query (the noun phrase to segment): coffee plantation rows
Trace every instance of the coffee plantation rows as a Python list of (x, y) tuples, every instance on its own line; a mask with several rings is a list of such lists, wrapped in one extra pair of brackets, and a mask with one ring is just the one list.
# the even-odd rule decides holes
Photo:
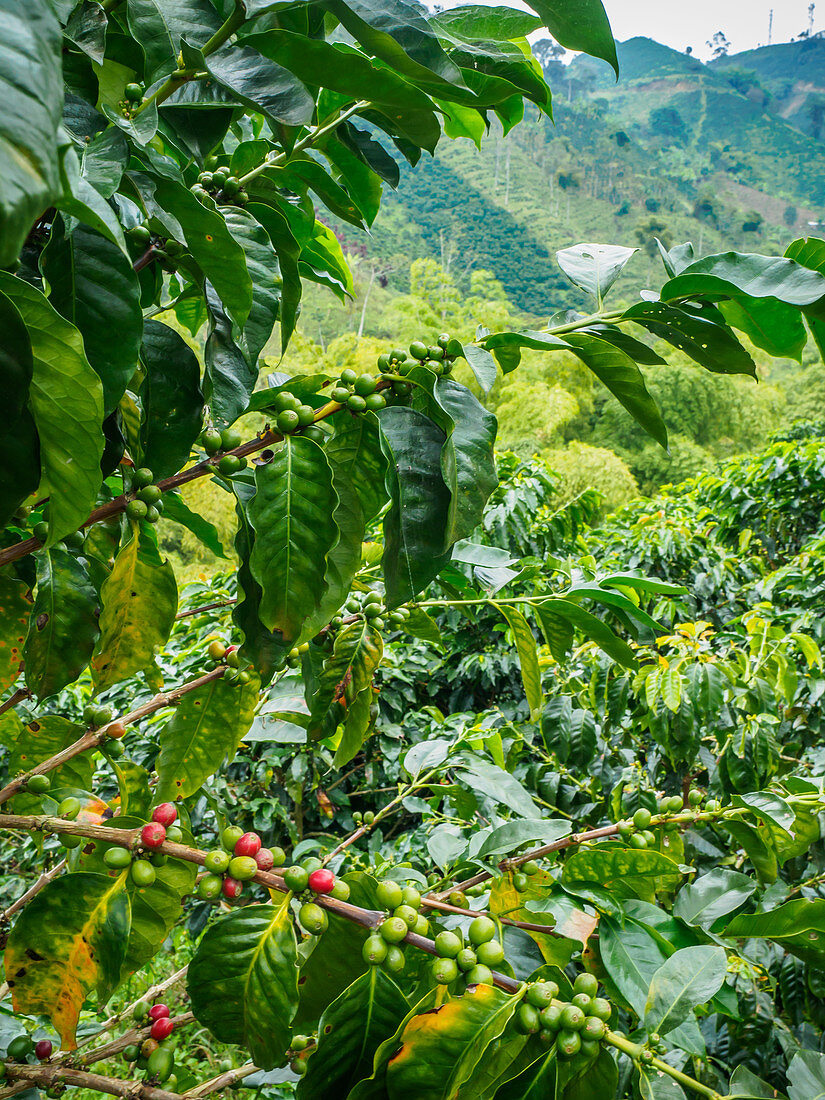
[[(431, 16), (406, 0), (81, 0), (0, 0), (0, 301), (5, 429), (0, 447), (0, 835), (4, 860), (0, 1010), (0, 1098), (37, 1092), (187, 1100), (236, 1086), (350, 1100), (761, 1097), (813, 1100), (822, 1095), (823, 882), (820, 640), (822, 446), (814, 430), (795, 439), (591, 531), (592, 493), (555, 512), (550, 472), (495, 452), (496, 422), (482, 398), (529, 351), (576, 356), (652, 439), (666, 447), (667, 430), (642, 374), (674, 346), (708, 372), (757, 376), (750, 348), (798, 360), (809, 336), (821, 340), (825, 242), (797, 241), (778, 257), (661, 248), (664, 284), (626, 308), (604, 302), (635, 249), (586, 243), (556, 253), (563, 274), (592, 301), (592, 313), (564, 311), (516, 332), (424, 333), (407, 347), (387, 347), (371, 370), (307, 375), (259, 388), (259, 355), (277, 327), (285, 350), (298, 322), (304, 280), (346, 297), (353, 280), (328, 218), (366, 229), (379, 213), (381, 193), (442, 140), (516, 126), (528, 102), (549, 114), (550, 93), (525, 37), (543, 26), (562, 44), (615, 63), (615, 48), (601, 0), (532, 4), (533, 12), (471, 6)], [(183, 596), (155, 529), (162, 515), (215, 549), (218, 534), (179, 491), (199, 478), (234, 502), (234, 571)]]

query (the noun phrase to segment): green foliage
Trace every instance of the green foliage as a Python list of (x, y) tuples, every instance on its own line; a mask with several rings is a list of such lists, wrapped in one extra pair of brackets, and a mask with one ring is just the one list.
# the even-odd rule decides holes
[[(0, 292), (6, 406), (0, 583), (4, 633), (0, 821), (5, 880), (2, 1078), (9, 1088), (79, 1086), (125, 1095), (145, 1085), (176, 1097), (213, 1094), (231, 1083), (317, 1096), (594, 1100), (755, 1088), (740, 1066), (799, 1100), (820, 1067), (822, 1012), (806, 994), (821, 986), (822, 638), (822, 438), (778, 442), (751, 464), (739, 460), (595, 527), (601, 499), (585, 484), (573, 495), (543, 458), (495, 457), (498, 407), (521, 449), (529, 433), (546, 449), (609, 420), (604, 390), (635, 426), (625, 449), (648, 460), (634, 433), (724, 449), (714, 395), (743, 406), (759, 356), (800, 359), (808, 328), (818, 340), (825, 265), (817, 242), (795, 242), (783, 257), (655, 245), (666, 272), (659, 299), (611, 307), (635, 249), (591, 242), (561, 249), (533, 286), (549, 322), (521, 323), (502, 289), (524, 258), (547, 257), (543, 246), (516, 234), (501, 274), (450, 275), (451, 256), (417, 263), (387, 339), (298, 340), (291, 373), (260, 376), (261, 353), (294, 337), (306, 282), (346, 299), (356, 285), (331, 219), (361, 232), (377, 219), (382, 193), (446, 135), (482, 139), (494, 117), (507, 134), (530, 104), (549, 118), (552, 94), (524, 38), (543, 24), (558, 42), (615, 65), (615, 47), (600, 0), (534, 1), (534, 14), (475, 6), (433, 16), (404, 0), (326, 0), (317, 6), (136, 0), (126, 4), (0, 6), (0, 75), (10, 107), (0, 129), (0, 219), (7, 228)], [(232, 572), (179, 592), (154, 530), (162, 515), (213, 553), (234, 548)], [(185, 966), (190, 1015), (171, 1019), (146, 986), (167, 942)], [(232, 1071), (205, 1079), (180, 1034), (195, 1018), (207, 1053), (230, 1045)], [(578, 447), (575, 462), (601, 462), (614, 501), (634, 491), (620, 460)], [(590, 312), (550, 309), (547, 293), (567, 279)], [(567, 194), (586, 190), (572, 155), (553, 176)], [(94, 1044), (68, 1062), (28, 1037), (57, 1034), (64, 1052)], [(106, 1066), (101, 1079), (88, 1068), (123, 1052), (132, 1068)], [(142, 1001), (104, 1016), (127, 985)], [(657, 348), (686, 355), (695, 366), (668, 367)], [(721, 387), (694, 396), (697, 371)], [(67, 111), (58, 129), (60, 65)]]

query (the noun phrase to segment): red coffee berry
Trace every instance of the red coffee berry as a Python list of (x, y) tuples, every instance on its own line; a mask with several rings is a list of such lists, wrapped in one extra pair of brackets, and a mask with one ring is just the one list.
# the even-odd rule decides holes
[(238, 880), (231, 877), (226, 877), (223, 882), (222, 891), (223, 895), (228, 899), (235, 899), (241, 895), (243, 888), (243, 883)]
[(156, 1020), (152, 1025), (150, 1032), (150, 1037), (160, 1042), (169, 1037), (172, 1033), (174, 1029), (174, 1022), (167, 1016)]
[(173, 803), (169, 802), (165, 802), (160, 804), (153, 810), (151, 820), (165, 827), (172, 825), (177, 819), (177, 812)]
[(35, 1054), (39, 1061), (44, 1061), (50, 1058), (53, 1050), (53, 1045), (51, 1041), (47, 1040), (40, 1040), (35, 1045)]
[(263, 871), (268, 871), (272, 869), (274, 865), (274, 855), (270, 849), (262, 847), (255, 853), (254, 858), (259, 869)]
[(162, 1003), (156, 1003), (151, 1006), (148, 1012), (148, 1018), (153, 1021), (169, 1017), (170, 1011), (167, 1005)]
[(160, 848), (166, 839), (166, 829), (161, 823), (153, 821), (144, 826), (141, 831), (141, 842), (146, 848), (155, 849)]
[(325, 868), (321, 868), (312, 872), (309, 876), (308, 883), (309, 889), (318, 894), (327, 894), (331, 892), (335, 884), (335, 877), (333, 873)]
[(242, 835), (235, 844), (233, 851), (235, 856), (255, 856), (261, 847), (261, 839), (255, 832), (247, 832)]

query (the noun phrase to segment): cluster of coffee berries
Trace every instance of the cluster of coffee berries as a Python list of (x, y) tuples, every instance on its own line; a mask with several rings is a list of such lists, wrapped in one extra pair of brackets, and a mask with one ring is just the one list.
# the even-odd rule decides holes
[(307, 1069), (307, 1057), (315, 1043), (315, 1037), (297, 1034), (292, 1037), (287, 1054), (291, 1070), (299, 1076), (303, 1076)]
[[(49, 524), (48, 519), (49, 505), (47, 501), (38, 506), (38, 512), (34, 512), (33, 506), (24, 504), (19, 506), (14, 515), (14, 519), (22, 526), (31, 523), (31, 536), (43, 545), (49, 537)], [(62, 540), (55, 542), (52, 547), (57, 550), (82, 550), (85, 542), (85, 537), (81, 529), (62, 536)]]
[(330, 393), (331, 399), (343, 405), (353, 413), (361, 413), (367, 411), (377, 412), (386, 407), (386, 399), (382, 393), (377, 392), (379, 379), (368, 373), (359, 374), (350, 367), (341, 372), (340, 376)]
[(605, 1037), (612, 1007), (606, 999), (598, 996), (598, 981), (592, 974), (584, 973), (577, 976), (573, 986), (573, 994), (569, 1002), (558, 1002), (559, 987), (554, 981), (542, 981), (533, 983), (529, 986), (515, 1016), (515, 1026), (523, 1034), (538, 1034), (548, 1047), (555, 1044), (558, 1054), (569, 1059), (580, 1053), (594, 1057), (598, 1052), (600, 1042)]
[(387, 614), (382, 598), (378, 592), (371, 590), (363, 593), (357, 592), (351, 593), (344, 605), (344, 609), (350, 616), (362, 616), (378, 629), (384, 629), (387, 624), (396, 627), (400, 627), (406, 622), (410, 615), (409, 609), (401, 607)]
[(202, 202), (209, 194), (219, 205), (228, 205), (245, 206), (249, 197), (237, 177), (231, 175), (229, 169), (225, 167), (217, 167), (213, 171), (208, 170), (201, 172), (197, 181), (190, 189), (195, 196)]
[(284, 864), (286, 860), (286, 854), (280, 847), (268, 848), (262, 846), (261, 838), (255, 832), (244, 832), (239, 826), (229, 825), (222, 830), (220, 839), (221, 847), (208, 852), (204, 862), (205, 874), (199, 879), (196, 892), (199, 899), (212, 902), (221, 896), (232, 901), (241, 895), (245, 883), (252, 880), (259, 871), (269, 871)]
[[(703, 795), (700, 790), (692, 789), (687, 794), (687, 807), (681, 795), (663, 796), (658, 801), (658, 813), (654, 816), (650, 810), (644, 807), (637, 809), (631, 819), (618, 822), (617, 827), (618, 836), (634, 849), (642, 850), (655, 846), (657, 839), (650, 826), (660, 826), (666, 832), (678, 831), (685, 823), (685, 815), (697, 816), (702, 811)], [(722, 809), (721, 803), (715, 800), (709, 800), (703, 808), (706, 813), (719, 813)]]
[(137, 82), (131, 82), (126, 84), (124, 89), (123, 98), (117, 102), (123, 116), (127, 118), (132, 117), (135, 111), (142, 101), (144, 97), (144, 88), (142, 84)]
[(133, 1010), (133, 1016), (138, 1026), (149, 1026), (149, 1035), (139, 1044), (132, 1044), (123, 1049), (124, 1059), (144, 1072), (146, 1082), (150, 1084), (163, 1085), (167, 1091), (175, 1091), (177, 1079), (174, 1073), (174, 1043), (172, 1037), (175, 1025), (170, 1017), (170, 1011), (167, 1004), (139, 1002)]
[(353, 822), (357, 825), (372, 825), (375, 819), (375, 815), (373, 811), (367, 811), (363, 813), (356, 811), (352, 813)]
[(288, 653), (286, 659), (286, 664), (288, 668), (296, 668), (300, 666), (302, 657), (309, 651), (309, 643), (304, 643), (291, 649)]
[(137, 887), (142, 888), (153, 885), (156, 879), (156, 868), (164, 866), (168, 860), (168, 856), (159, 850), (166, 841), (181, 843), (184, 838), (183, 830), (176, 825), (177, 811), (172, 803), (167, 802), (157, 805), (152, 813), (150, 821), (142, 827), (138, 843), (131, 849), (115, 845), (106, 849), (103, 855), (103, 863), (112, 870), (124, 870), (128, 868), (131, 880)]
[(197, 440), (203, 447), (209, 457), (214, 458), (220, 455), (215, 465), (219, 473), (228, 476), (238, 473), (246, 467), (246, 459), (230, 452), (241, 446), (243, 439), (239, 430), (234, 427), (227, 427), (221, 430), (211, 426), (203, 429)]
[[(32, 1056), (41, 1062), (49, 1060), (54, 1050), (53, 1044), (49, 1039), (34, 1040), (27, 1034), (17, 1036), (9, 1042), (6, 1056), (8, 1061), (18, 1063), (27, 1063)], [(0, 1079), (1, 1081), (6, 1074), (2, 1073)], [(0, 1062), (0, 1069), (4, 1068)]]
[(132, 474), (131, 485), (132, 494), (126, 505), (125, 511), (128, 518), (134, 520), (143, 520), (153, 524), (158, 522), (164, 507), (161, 488), (154, 481), (154, 474), (150, 469), (143, 467), (134, 470)]
[(497, 937), (498, 927), (495, 921), (485, 915), (479, 915), (469, 924), (466, 943), (459, 929), (452, 931), (442, 931), (434, 939), (437, 957), (432, 964), (432, 975), (439, 984), (451, 984), (460, 977), (466, 985), (489, 984), (493, 979), (493, 969), (504, 960), (503, 946)]
[(326, 931), (328, 924), (327, 912), (315, 899), (319, 896), (329, 896), (342, 901), (347, 901), (351, 893), (348, 884), (322, 865), (322, 861), (316, 857), (309, 857), (301, 863), (290, 866), (283, 873), (284, 882), (288, 889), (298, 896), (301, 903), (298, 913), (298, 920), (302, 928), (310, 935), (319, 935)]
[(420, 913), (421, 895), (414, 886), (400, 884), (394, 880), (386, 879), (379, 883), (376, 892), (377, 903), (384, 910), (386, 915), (376, 929), (366, 939), (362, 951), (363, 960), (371, 965), (382, 965), (391, 973), (399, 973), (404, 969), (405, 959), (401, 945), (409, 933), (425, 936), (429, 933), (429, 921)]
[(235, 645), (226, 646), (220, 639), (213, 638), (208, 647), (208, 656), (217, 665), (226, 665), (228, 670), (225, 678), (230, 682), (245, 685), (250, 681), (250, 675), (246, 670), (240, 669), (240, 657), (239, 646)]
[(422, 363), (437, 375), (445, 375), (451, 373), (455, 357), (447, 354), (450, 338), (449, 334), (442, 334), (438, 337), (437, 344), (428, 346), (421, 340), (413, 341), (409, 347), (409, 353), (397, 347), (379, 356), (378, 366), (382, 373), (392, 373), (404, 376), (414, 367)]
[(325, 442), (327, 437), (326, 433), (314, 423), (316, 413), (314, 408), (310, 405), (302, 402), (297, 396), (286, 390), (281, 390), (273, 396), (269, 407), (275, 415), (274, 427), (282, 436), (297, 432), (319, 443)]

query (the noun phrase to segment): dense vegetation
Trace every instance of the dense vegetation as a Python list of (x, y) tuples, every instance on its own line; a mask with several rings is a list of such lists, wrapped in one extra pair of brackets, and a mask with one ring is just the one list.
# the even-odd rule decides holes
[[(809, 336), (822, 348), (825, 242), (798, 239), (781, 255), (696, 252), (651, 241), (658, 290), (606, 301), (637, 250), (599, 243), (563, 247), (547, 265), (542, 323), (520, 324), (500, 280), (477, 270), (464, 289), (443, 265), (420, 258), (386, 336), (327, 338), (318, 300), (300, 317), (306, 282), (346, 299), (355, 283), (334, 225), (370, 226), (383, 194), (441, 140), (517, 125), (528, 102), (548, 115), (552, 93), (525, 38), (543, 24), (559, 43), (616, 65), (615, 47), (600, 0), (534, 4), (535, 13), (471, 6), (428, 18), (407, 1), (85, 0), (0, 0), (0, 265), (6, 429), (0, 449), (0, 936), (0, 1098), (72, 1090), (144, 1100), (190, 1100), (240, 1086), (274, 1096), (360, 1100), (667, 1100), (822, 1096), (825, 877), (822, 638), (823, 425), (798, 425), (763, 451), (611, 515), (586, 469), (611, 466), (613, 505), (636, 497), (632, 469), (650, 492), (663, 479), (653, 457), (678, 432), (708, 460), (755, 445), (780, 406), (754, 394), (755, 378), (776, 359), (803, 363)], [(182, 530), (177, 560), (202, 543), (213, 570), (185, 588), (163, 549)], [(282, 361), (265, 360), (276, 328)], [(563, 278), (574, 302), (551, 297)]]

